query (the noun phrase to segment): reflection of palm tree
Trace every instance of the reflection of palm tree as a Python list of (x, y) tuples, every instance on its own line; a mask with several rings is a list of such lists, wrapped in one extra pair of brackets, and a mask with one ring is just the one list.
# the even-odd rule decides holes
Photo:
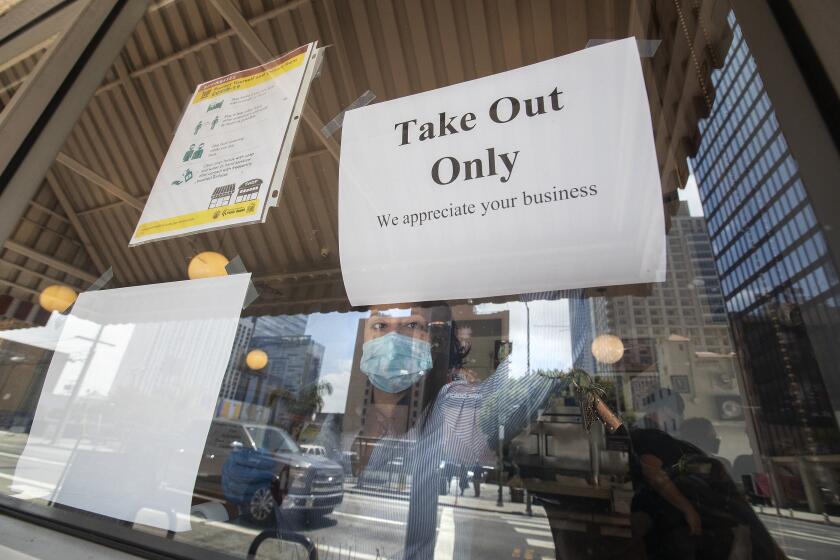
[(273, 389), (268, 395), (267, 405), (272, 412), (272, 418), (276, 410), (275, 405), (279, 402), (293, 424), (301, 424), (305, 418), (321, 411), (325, 403), (324, 395), (331, 395), (333, 391), (332, 385), (328, 382), (318, 382), (304, 387), (298, 394), (281, 387)]

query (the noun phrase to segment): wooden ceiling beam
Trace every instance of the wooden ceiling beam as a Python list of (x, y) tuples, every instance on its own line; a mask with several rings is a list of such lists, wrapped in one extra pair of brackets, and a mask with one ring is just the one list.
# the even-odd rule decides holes
[(3, 245), (6, 249), (19, 254), (87, 282), (93, 283), (97, 280), (97, 276), (85, 271), (70, 264), (59, 260), (48, 255), (43, 254), (31, 248), (20, 244), (14, 241), (9, 240)]
[[(234, 29), (228, 29), (213, 36), (198, 42), (184, 49), (175, 52), (150, 64), (134, 70), (129, 73), (127, 77), (134, 79), (152, 72), (209, 46), (214, 45), (229, 37), (236, 35)], [(249, 20), (248, 23), (253, 26), (260, 22), (272, 19), (283, 13), (290, 11), (312, 0), (297, 0), (268, 11)], [(123, 77), (103, 85), (96, 91), (97, 95), (110, 90), (123, 84)]]
[(0, 258), (0, 265), (9, 267), (26, 274), (34, 276), (51, 283), (52, 284), (72, 284), (67, 282), (42, 273), (8, 261)]
[(67, 195), (56, 178), (53, 171), (49, 170), (46, 176), (47, 182), (83, 245), (99, 273), (104, 273), (107, 267), (86, 229), (80, 220)]
[(127, 98), (131, 107), (155, 158), (159, 161), (162, 161), (165, 154), (165, 148), (156, 134), (150, 120), (146, 116), (147, 112), (144, 108), (137, 89), (129, 76), (128, 69), (121, 55), (117, 57), (114, 66), (116, 72), (123, 84)]
[(31, 288), (26, 287), (11, 281), (1, 278), (0, 279), (0, 284), (2, 284), (18, 290), (24, 291), (35, 296), (40, 296), (40, 292)]
[(258, 282), (283, 281), (290, 280), (305, 279), (307, 280), (320, 277), (333, 275), (342, 273), (340, 268), (331, 268), (329, 269), (319, 269), (297, 272), (274, 273), (254, 275), (253, 281)]
[[(251, 25), (238, 9), (228, 0), (210, 0), (216, 9), (248, 49), (261, 64), (267, 62), (275, 57), (256, 33)], [(325, 124), (307, 101), (302, 114), (303, 121), (308, 125), (314, 134), (324, 145), (335, 160), (339, 161), (340, 148), (338, 143), (334, 138), (324, 136), (321, 131)]]
[(69, 222), (68, 218), (41, 204), (32, 200), (28, 203), (33, 207), (40, 211), (44, 212), (57, 219), (63, 222), (67, 223)]
[[(322, 148), (291, 155), (290, 162), (302, 161), (330, 153), (326, 148)], [(93, 213), (114, 208), (126, 203), (122, 200), (121, 200), (82, 210), (76, 212), (77, 216), (84, 216)], [(148, 199), (148, 195), (141, 195), (137, 200), (144, 201)], [(69, 221), (63, 216), (53, 213), (57, 217), (65, 221)], [(37, 205), (39, 209), (50, 212), (48, 209)]]
[(346, 297), (331, 297), (329, 298), (303, 299), (297, 300), (278, 300), (255, 303), (247, 307), (248, 310), (253, 310), (254, 308), (269, 307), (286, 307), (294, 305), (306, 305), (344, 303), (350, 303)]
[(144, 207), (144, 203), (133, 196), (124, 189), (98, 174), (83, 164), (64, 153), (60, 152), (55, 160), (60, 163), (98, 187), (121, 200), (141, 212)]

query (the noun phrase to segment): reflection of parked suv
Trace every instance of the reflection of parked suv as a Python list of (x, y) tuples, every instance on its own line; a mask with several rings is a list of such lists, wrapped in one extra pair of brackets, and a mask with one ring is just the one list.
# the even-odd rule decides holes
[(323, 457), (327, 457), (327, 452), (325, 447), (319, 445), (305, 444), (301, 444), (300, 447), (302, 452), (308, 455), (313, 455)]
[(275, 504), (271, 491), (272, 478), (285, 466), (289, 466), (289, 492), (282, 504), (283, 508), (313, 515), (327, 515), (343, 500), (343, 469), (339, 464), (324, 457), (303, 454), (298, 446), (286, 432), (276, 427), (217, 419), (212, 422), (199, 473), (200, 481), (220, 481), (222, 490), (226, 499), (239, 506), (245, 515), (255, 521), (262, 522), (269, 520), (273, 513)]

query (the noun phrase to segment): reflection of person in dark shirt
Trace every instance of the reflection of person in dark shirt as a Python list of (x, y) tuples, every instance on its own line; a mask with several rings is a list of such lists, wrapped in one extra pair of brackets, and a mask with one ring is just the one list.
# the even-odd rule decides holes
[[(654, 429), (631, 429), (630, 434), (633, 452), (632, 470), (636, 492), (632, 504), (632, 525), (635, 537), (644, 539), (648, 558), (657, 560), (730, 559), (781, 559), (785, 557), (742, 494), (738, 490), (727, 471), (727, 465), (716, 457), (712, 457), (691, 443)], [(714, 441), (717, 437), (711, 424), (697, 419), (688, 419), (683, 424), (690, 436), (704, 426), (712, 428), (711, 432), (703, 428), (700, 443)]]
[(648, 549), (665, 548), (666, 554), (654, 557), (672, 557), (668, 552), (673, 548), (674, 558), (688, 553), (696, 547), (693, 538), (702, 534), (702, 523), (698, 511), (680, 491), (668, 474), (681, 460), (684, 450), (677, 440), (659, 430), (635, 429), (630, 432), (634, 455), (633, 472), (637, 488), (632, 507), (634, 530), (648, 541), (655, 540), (660, 542), (649, 543)]
[(728, 475), (732, 477), (732, 466), (729, 460), (718, 455), (721, 441), (711, 421), (705, 418), (696, 417), (684, 420), (680, 427), (680, 438), (696, 446), (710, 457), (713, 457), (724, 466)]

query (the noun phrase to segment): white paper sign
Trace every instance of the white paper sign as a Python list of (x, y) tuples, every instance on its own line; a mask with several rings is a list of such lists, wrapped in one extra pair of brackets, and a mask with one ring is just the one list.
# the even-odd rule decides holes
[(193, 488), (220, 387), (230, 355), (250, 274), (82, 293), (67, 317), (45, 380), (25, 450), (17, 463), (12, 489), (27, 495), (44, 495), (58, 503), (128, 521), (140, 520), (144, 523), (173, 531), (188, 530)]
[(665, 238), (663, 205), (649, 108), (635, 39), (626, 39), (500, 74), (350, 111), (345, 117), (339, 179), (340, 258), (345, 286), (352, 305), (468, 298), (585, 287), (665, 281)]
[(279, 199), (271, 191), (280, 188), (299, 119), (292, 117), (300, 114), (311, 81), (315, 58), (320, 54), (312, 43), (299, 48), (261, 66), (238, 72), (198, 85), (182, 117), (129, 245), (232, 226), (264, 221), (268, 210)]

